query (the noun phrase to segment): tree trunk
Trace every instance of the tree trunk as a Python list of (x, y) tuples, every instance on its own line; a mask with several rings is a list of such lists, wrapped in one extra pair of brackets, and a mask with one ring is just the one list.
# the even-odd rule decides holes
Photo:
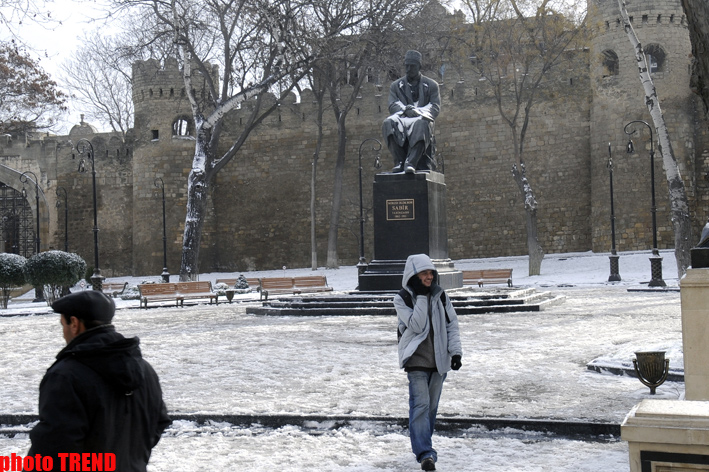
[(312, 270), (317, 270), (318, 266), (317, 257), (316, 224), (316, 188), (317, 166), (323, 138), (323, 104), (324, 94), (317, 92), (316, 96), (318, 103), (318, 108), (316, 121), (317, 127), (316, 147), (313, 156), (311, 179), (311, 199), (310, 204), (311, 226), (311, 266)]
[(343, 175), (346, 152), (346, 145), (347, 141), (345, 121), (346, 123), (346, 112), (341, 112), (338, 121), (338, 149), (336, 162), (333, 195), (328, 241), (327, 258), (327, 268), (339, 268), (339, 263), (337, 250), (339, 223), (343, 188)]
[(625, 29), (630, 41), (634, 48), (641, 82), (645, 93), (645, 100), (657, 133), (664, 167), (669, 190), (669, 197), (671, 208), (671, 215), (674, 231), (675, 252), (678, 274), (678, 278), (682, 278), (690, 264), (690, 251), (692, 247), (691, 230), (691, 222), (689, 214), (689, 205), (685, 187), (680, 175), (670, 142), (666, 125), (654, 84), (651, 78), (645, 54), (632, 26), (623, 0), (618, 0), (619, 6)]
[(709, 51), (709, 3), (705, 0), (681, 0), (682, 5), (687, 19), (690, 38), (692, 45), (692, 60), (693, 58), (691, 85), (692, 89), (702, 97), (705, 113), (709, 110), (709, 57), (706, 52)]
[(542, 261), (544, 257), (544, 252), (538, 240), (537, 215), (537, 203), (532, 188), (526, 178), (526, 171), (523, 163), (520, 166), (514, 165), (512, 171), (513, 177), (519, 188), (524, 200), (527, 243), (529, 258), (529, 276), (540, 275)]
[(204, 224), (208, 191), (208, 176), (203, 166), (206, 161), (206, 155), (201, 137), (198, 132), (192, 169), (188, 177), (187, 202), (185, 225), (183, 236), (183, 247), (180, 271), (180, 281), (186, 281), (195, 280), (199, 273), (199, 257), (202, 229)]
[(316, 229), (316, 181), (318, 157), (318, 150), (316, 150), (313, 156), (311, 179), (311, 194), (310, 205), (311, 227), (311, 270), (317, 270), (317, 252)]

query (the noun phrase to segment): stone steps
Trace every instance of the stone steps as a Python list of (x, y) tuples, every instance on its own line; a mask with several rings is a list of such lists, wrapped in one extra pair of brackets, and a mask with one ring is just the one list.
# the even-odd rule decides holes
[[(392, 300), (396, 292), (385, 292), (373, 294), (364, 294), (357, 292), (353, 293), (304, 296), (294, 296), (282, 297), (263, 302), (261, 306), (250, 306), (246, 308), (247, 314), (277, 316), (396, 316)], [(458, 315), (464, 315), (492, 313), (537, 312), (565, 301), (565, 297), (553, 295), (549, 292), (538, 292), (532, 288), (527, 289), (512, 289), (488, 291), (453, 290), (449, 295)]]

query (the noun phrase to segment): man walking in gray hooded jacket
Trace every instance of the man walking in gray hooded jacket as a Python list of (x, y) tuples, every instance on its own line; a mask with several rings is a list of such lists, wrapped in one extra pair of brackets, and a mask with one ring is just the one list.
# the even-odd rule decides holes
[(398, 344), (399, 364), (407, 373), (409, 384), (409, 431), (412, 450), (421, 466), (421, 470), (434, 471), (438, 453), (432, 446), (432, 435), (434, 430), (437, 411), (443, 383), (450, 369), (460, 370), (462, 353), (457, 316), (450, 300), (438, 284), (438, 274), (430, 258), (425, 254), (410, 255), (406, 262), (402, 281), (403, 291), (394, 297), (401, 337)]

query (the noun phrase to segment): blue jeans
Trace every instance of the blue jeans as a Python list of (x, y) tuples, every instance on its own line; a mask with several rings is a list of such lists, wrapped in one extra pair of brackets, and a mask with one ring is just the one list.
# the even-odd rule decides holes
[(428, 457), (432, 457), (437, 462), (437, 453), (432, 446), (432, 435), (434, 430), (439, 400), (446, 374), (441, 375), (437, 372), (412, 371), (408, 372), (409, 388), (409, 431), (412, 450), (419, 462)]

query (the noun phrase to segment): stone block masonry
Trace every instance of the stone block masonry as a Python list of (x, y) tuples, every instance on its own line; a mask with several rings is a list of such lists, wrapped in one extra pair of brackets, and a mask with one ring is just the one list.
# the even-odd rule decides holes
[[(571, 64), (554, 72), (544, 84), (531, 114), (525, 147), (525, 165), (538, 202), (539, 237), (545, 252), (610, 251), (610, 217), (607, 160), (609, 141), (613, 151), (617, 246), (620, 251), (651, 248), (648, 139), (646, 131), (635, 136), (636, 155), (625, 155), (624, 123), (637, 119), (649, 120), (629, 41), (618, 24), (616, 0), (598, 0), (588, 14), (595, 31), (588, 48), (576, 51)], [(162, 64), (152, 60), (136, 63), (133, 68), (135, 115), (134, 129), (125, 137), (94, 132), (84, 123), (67, 136), (37, 136), (0, 142), (0, 163), (11, 169), (33, 169), (41, 178), (46, 203), (41, 208), (49, 222), (41, 240), (46, 247), (63, 248), (63, 217), (56, 207), (55, 186), (66, 187), (70, 201), (69, 230), (70, 248), (92, 262), (91, 185), (87, 175), (78, 175), (68, 142), (84, 136), (93, 141), (97, 156), (101, 266), (104, 275), (159, 275), (162, 269), (161, 199), (154, 178), (163, 178), (167, 203), (168, 270), (175, 275), (179, 270), (186, 203), (186, 184), (194, 153), (193, 124), (177, 62), (171, 59)], [(298, 97), (292, 95), (252, 133), (238, 154), (217, 176), (212, 185), (201, 249), (200, 272), (258, 270), (310, 266), (310, 183), (316, 135), (313, 93), (306, 90)], [(442, 110), (436, 124), (437, 155), (446, 179), (449, 256), (453, 259), (526, 254), (524, 202), (512, 176), (513, 153), (511, 130), (500, 116), (489, 88), (470, 67), (454, 78), (425, 73), (441, 82)], [(688, 195), (697, 235), (709, 215), (709, 167), (707, 129), (700, 106), (689, 89), (689, 41), (678, 0), (633, 3), (634, 24), (644, 44), (659, 46), (664, 53), (663, 68), (653, 74)], [(348, 135), (338, 252), (341, 264), (356, 264), (359, 252), (358, 148), (366, 138), (381, 138), (381, 124), (387, 113), (387, 83), (365, 85), (347, 120)], [(325, 265), (338, 132), (331, 111), (326, 110), (325, 136), (317, 167), (315, 199), (317, 252), (320, 265)], [(382, 169), (373, 169), (374, 156), (366, 150), (362, 160), (365, 219), (365, 257), (373, 258), (372, 187), (375, 173), (389, 170), (393, 164), (385, 146), (381, 153)], [(659, 247), (668, 249), (673, 243), (667, 188), (659, 152), (656, 156), (656, 187)], [(248, 102), (227, 117), (221, 152), (230, 145), (251, 106)], [(603, 52), (611, 50), (618, 56), (617, 73), (608, 74)]]

